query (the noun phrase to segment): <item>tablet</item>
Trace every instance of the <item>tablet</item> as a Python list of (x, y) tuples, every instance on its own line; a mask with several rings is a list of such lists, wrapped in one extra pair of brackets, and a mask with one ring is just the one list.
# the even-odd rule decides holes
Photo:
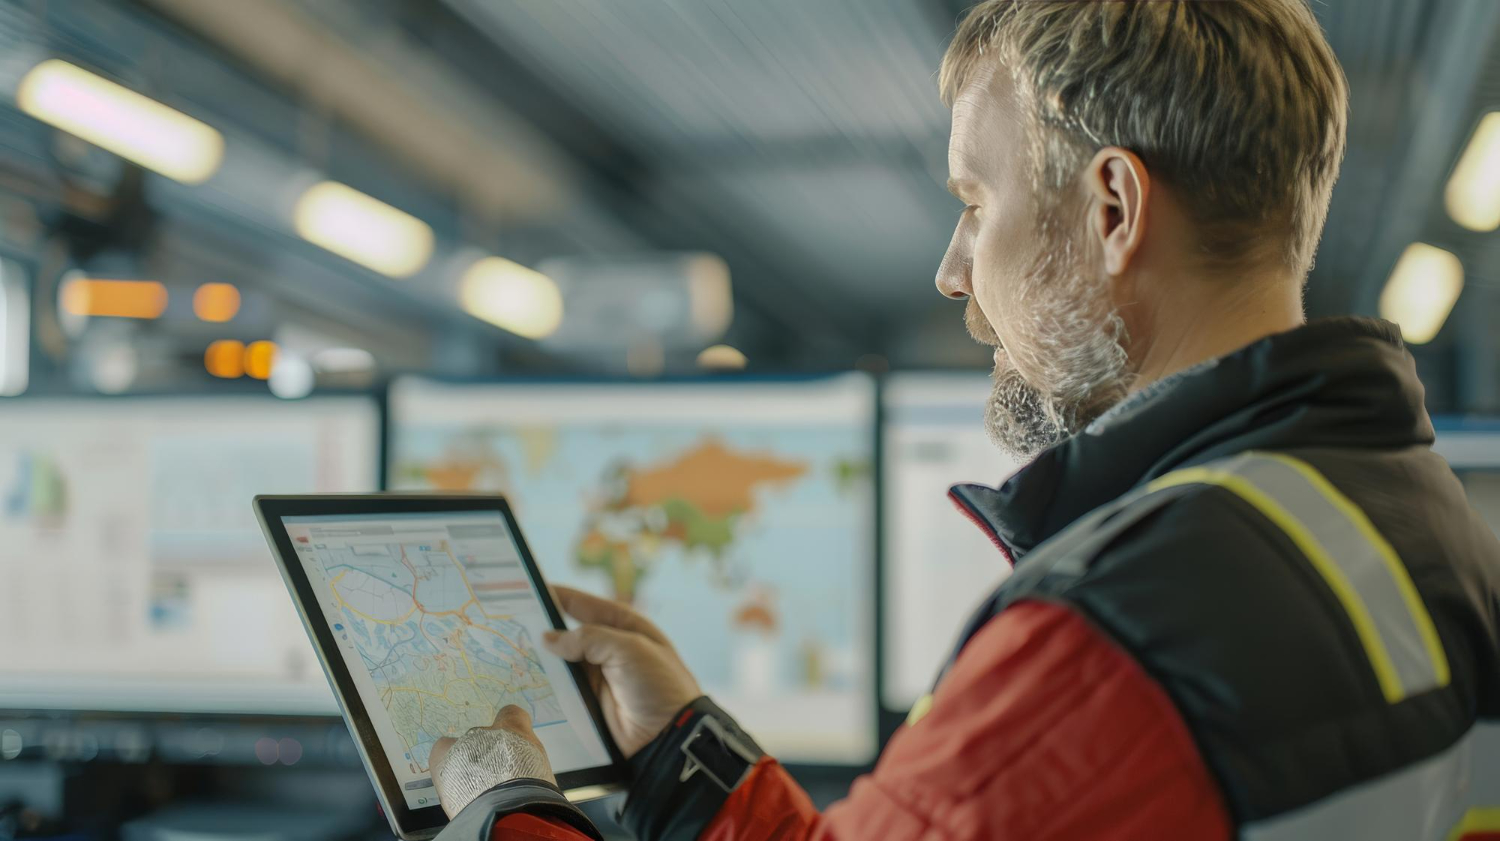
[(539, 645), (543, 632), (565, 627), (504, 498), (493, 496), (379, 495), (256, 496), (256, 512), (394, 831), (403, 839), (431, 838), (446, 824), (427, 764), (436, 740), (492, 723), (500, 707), (513, 703), (528, 710), (561, 788), (573, 801), (587, 800), (622, 788), (625, 765), (605, 726), (597, 700), (581, 668), (552, 655)]

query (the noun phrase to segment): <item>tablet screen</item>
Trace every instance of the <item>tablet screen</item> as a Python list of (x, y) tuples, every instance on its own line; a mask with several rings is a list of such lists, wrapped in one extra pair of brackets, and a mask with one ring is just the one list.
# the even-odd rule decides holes
[(612, 761), (565, 663), (540, 647), (541, 634), (553, 627), (503, 516), (497, 510), (435, 513), (288, 516), (280, 518), (305, 571), (410, 809), (438, 804), (427, 762), (435, 741), (492, 723), (500, 708), (511, 703), (528, 710), (556, 774), (606, 765)]

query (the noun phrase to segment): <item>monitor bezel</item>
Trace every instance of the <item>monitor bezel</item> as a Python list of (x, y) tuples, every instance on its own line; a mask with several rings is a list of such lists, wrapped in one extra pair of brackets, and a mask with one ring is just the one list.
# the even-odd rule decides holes
[[(338, 654), (334, 633), (318, 605), (316, 590), (299, 560), (282, 518), (289, 516), (387, 515), (479, 512), (499, 512), (510, 530), (527, 574), (536, 585), (552, 627), (561, 631), (566, 627), (506, 499), (496, 495), (414, 494), (380, 494), (275, 495), (254, 497), (254, 507), (281, 571), (357, 748), (394, 831), (403, 838), (430, 838), (448, 822), (440, 805), (409, 808), (344, 658)], [(556, 774), (558, 785), (569, 798), (579, 802), (622, 790), (627, 779), (626, 762), (610, 734), (596, 695), (581, 664), (566, 664), (611, 760), (611, 764)]]

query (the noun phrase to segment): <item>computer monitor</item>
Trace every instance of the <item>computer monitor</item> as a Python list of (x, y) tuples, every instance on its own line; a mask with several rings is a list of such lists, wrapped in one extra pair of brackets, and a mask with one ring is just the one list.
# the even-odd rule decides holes
[(379, 479), (379, 411), (375, 400), (357, 397), (317, 398), (294, 402), (249, 396), (202, 398), (14, 398), (0, 406), (0, 669), (0, 708), (215, 713), (335, 713), (337, 707), (254, 518), (250, 500), (256, 493), (375, 490)]
[(984, 425), (984, 405), (992, 390), (988, 375), (956, 373), (890, 375), (883, 390), (883, 448), (882, 475), (884, 555), (883, 702), (888, 709), (905, 710), (931, 689), (972, 609), (1009, 574), (1009, 566), (994, 545), (954, 507), (946, 493), (953, 484), (969, 482), (998, 485), (1020, 466), (990, 443)]
[(716, 380), (658, 383), (517, 383), (457, 384), (418, 379), (400, 379), (390, 387), (389, 485), (392, 489), (502, 492), (508, 495), (545, 578), (630, 602), (662, 627), (708, 692), (783, 761), (822, 764), (861, 764), (875, 755), (873, 483), (875, 392), (870, 378), (852, 374), (795, 380)]
[(1439, 417), (1434, 419), (1437, 436), (1434, 450), (1446, 458), (1464, 485), (1470, 504), (1488, 523), (1495, 532), (1500, 536), (1500, 419)]

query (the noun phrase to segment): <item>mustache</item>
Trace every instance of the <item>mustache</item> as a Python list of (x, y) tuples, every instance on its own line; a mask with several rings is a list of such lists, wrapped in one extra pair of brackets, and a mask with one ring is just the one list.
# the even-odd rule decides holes
[(964, 324), (969, 334), (979, 343), (1000, 348), (1002, 344), (996, 332), (985, 316), (975, 300), (971, 297), (967, 303), (964, 315)]

